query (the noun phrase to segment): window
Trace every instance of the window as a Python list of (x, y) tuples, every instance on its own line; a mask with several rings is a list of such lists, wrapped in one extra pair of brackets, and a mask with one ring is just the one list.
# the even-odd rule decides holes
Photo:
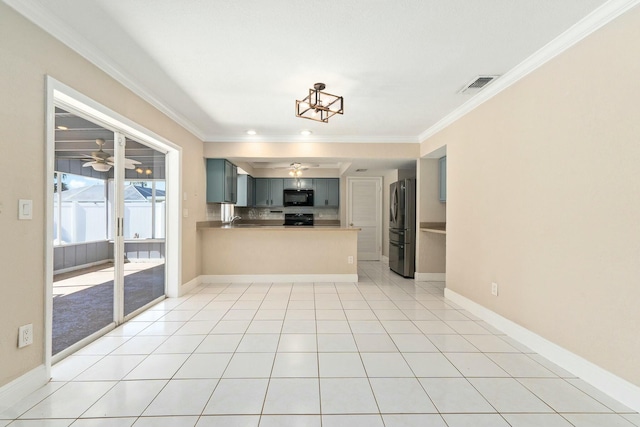
[[(110, 200), (113, 200), (113, 181), (109, 181), (109, 190), (107, 194), (105, 180), (55, 171), (54, 206), (54, 242), (56, 246), (106, 240), (112, 236), (109, 228), (112, 213)], [(124, 236), (126, 240), (141, 239), (164, 239), (166, 222), (165, 180), (150, 180), (148, 181), (125, 181), (125, 223)]]
[(107, 239), (107, 204), (104, 180), (66, 173), (56, 172), (54, 176), (54, 245), (60, 245), (80, 243), (103, 240)]
[(125, 239), (164, 239), (165, 235), (165, 181), (125, 181), (125, 218), (124, 235)]

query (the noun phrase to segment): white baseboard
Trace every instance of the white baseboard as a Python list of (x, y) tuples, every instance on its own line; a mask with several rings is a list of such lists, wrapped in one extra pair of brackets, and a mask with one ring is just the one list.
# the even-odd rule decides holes
[(415, 281), (421, 281), (419, 282), (428, 281), (433, 281), (444, 282), (446, 279), (446, 273), (420, 273), (416, 272), (414, 277)]
[(200, 283), (284, 283), (303, 282), (307, 283), (314, 282), (358, 282), (358, 274), (263, 274), (261, 275), (204, 275), (200, 276)]
[(445, 289), (445, 297), (508, 335), (554, 363), (602, 391), (635, 411), (640, 411), (640, 387), (634, 385), (610, 372), (559, 346), (510, 320), (459, 294), (449, 289)]
[(2, 413), (16, 404), (27, 396), (46, 384), (50, 379), (47, 374), (47, 371), (45, 365), (41, 365), (36, 368), (19, 377), (0, 388), (0, 413)]
[[(202, 277), (204, 276), (198, 276), (193, 279), (185, 283), (183, 283), (179, 290), (179, 295), (176, 296), (178, 297), (184, 295), (194, 289), (199, 285), (202, 283)], [(168, 295), (169, 297), (173, 297), (172, 295)]]

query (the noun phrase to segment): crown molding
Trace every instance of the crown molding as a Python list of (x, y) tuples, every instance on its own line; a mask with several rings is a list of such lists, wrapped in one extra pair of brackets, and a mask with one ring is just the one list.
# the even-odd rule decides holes
[(137, 83), (135, 79), (112, 62), (100, 51), (90, 44), (85, 42), (84, 38), (63, 23), (40, 6), (32, 2), (21, 0), (1, 0), (24, 17), (99, 68), (104, 72), (190, 132), (202, 140), (204, 134), (198, 127), (185, 117), (172, 109), (146, 89)]
[(277, 143), (289, 143), (293, 142), (310, 143), (413, 143), (418, 144), (420, 140), (415, 136), (358, 136), (323, 136), (279, 135), (281, 136), (265, 135), (245, 136), (239, 137), (210, 135), (203, 140), (206, 142), (225, 142), (229, 143), (236, 142), (254, 142)]
[(512, 69), (497, 79), (476, 95), (461, 106), (441, 119), (435, 124), (423, 132), (418, 137), (419, 142), (423, 142), (449, 126), (473, 110), (523, 78), (616, 18), (620, 16), (639, 4), (640, 0), (610, 0), (595, 10)]

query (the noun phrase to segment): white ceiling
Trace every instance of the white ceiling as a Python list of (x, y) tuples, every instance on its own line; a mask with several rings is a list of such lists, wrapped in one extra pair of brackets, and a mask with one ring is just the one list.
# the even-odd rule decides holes
[[(457, 92), (479, 74), (503, 75), (601, 5), (605, 0), (335, 0), (324, 1), (304, 0), (5, 0), (172, 116), (205, 141), (239, 141), (243, 140), (357, 142), (418, 142), (421, 134), (472, 97)], [(345, 112), (324, 124), (294, 117), (295, 99), (302, 99), (315, 82), (325, 82), (327, 92), (344, 96)], [(314, 131), (309, 138), (298, 133), (305, 128)], [(244, 132), (254, 128), (259, 134), (251, 138)]]

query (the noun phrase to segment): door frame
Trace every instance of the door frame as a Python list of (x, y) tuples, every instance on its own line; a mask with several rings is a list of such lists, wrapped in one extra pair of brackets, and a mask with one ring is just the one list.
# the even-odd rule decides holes
[(351, 226), (351, 212), (352, 208), (351, 204), (353, 199), (351, 192), (351, 183), (355, 181), (375, 181), (378, 189), (377, 206), (376, 208), (378, 212), (378, 220), (377, 229), (378, 227), (377, 238), (378, 245), (377, 252), (378, 260), (382, 259), (382, 246), (384, 229), (383, 224), (383, 193), (382, 195), (383, 178), (379, 176), (361, 177), (352, 177), (350, 176), (346, 178), (346, 191), (347, 195), (346, 204), (346, 222), (350, 228)]
[[(108, 129), (120, 132), (145, 144), (152, 148), (165, 153), (166, 171), (166, 193), (167, 199), (165, 251), (166, 273), (165, 288), (167, 297), (179, 297), (181, 280), (182, 224), (182, 192), (181, 167), (182, 151), (181, 147), (90, 98), (50, 76), (46, 76), (45, 157), (45, 216), (46, 220), (44, 245), (45, 267), (45, 308), (44, 333), (45, 337), (44, 362), (47, 377), (50, 377), (52, 361), (53, 271), (53, 197), (55, 161), (55, 107), (60, 107), (85, 117)], [(105, 329), (87, 338), (92, 340), (104, 333)], [(91, 342), (82, 340), (84, 344)]]

